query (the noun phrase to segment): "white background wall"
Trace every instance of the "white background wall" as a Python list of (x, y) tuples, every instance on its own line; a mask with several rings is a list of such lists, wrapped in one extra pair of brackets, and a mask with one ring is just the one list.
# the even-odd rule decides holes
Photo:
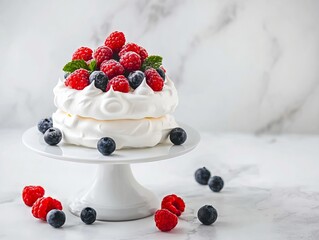
[(164, 59), (164, 66), (177, 85), (180, 97), (180, 104), (176, 114), (178, 120), (188, 123), (201, 130), (224, 131), (240, 131), (258, 133), (319, 133), (319, 0), (258, 0), (154, 1), (89, 1), (85, 0), (73, 1), (49, 1), (37, 0), (21, 1), (0, 0), (0, 128), (10, 127), (27, 127), (35, 124), (40, 118), (51, 114), (54, 110), (52, 89), (62, 74), (62, 67), (71, 57), (74, 50), (81, 46), (96, 47), (103, 43), (106, 36), (113, 30), (124, 31), (128, 40), (142, 45), (152, 54), (162, 55)]

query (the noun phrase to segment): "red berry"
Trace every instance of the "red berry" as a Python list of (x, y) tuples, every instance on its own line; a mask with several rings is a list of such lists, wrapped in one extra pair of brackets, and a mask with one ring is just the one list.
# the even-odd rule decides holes
[(116, 76), (124, 74), (124, 67), (118, 62), (112, 59), (107, 61), (102, 62), (100, 66), (100, 70), (104, 72), (107, 75), (108, 79), (111, 79)]
[(119, 52), (122, 47), (125, 43), (126, 39), (125, 40), (125, 36), (123, 32), (116, 31), (114, 32), (113, 32), (107, 37), (105, 41), (105, 45), (112, 49), (112, 51), (116, 53)]
[(163, 198), (161, 205), (162, 209), (166, 209), (175, 214), (176, 216), (180, 216), (183, 211), (184, 213), (185, 208), (185, 204), (182, 198), (181, 198), (174, 194), (170, 195), (167, 195), (167, 196)]
[(161, 209), (163, 210), (157, 210), (154, 217), (157, 228), (162, 231), (165, 232), (172, 230), (177, 224), (178, 223), (178, 219), (176, 215), (165, 209)]
[(93, 56), (97, 63), (97, 66), (101, 66), (100, 65), (103, 61), (112, 59), (113, 53), (111, 49), (109, 47), (105, 46), (101, 46), (97, 48), (94, 53)]
[(22, 196), (23, 200), (26, 205), (31, 207), (37, 199), (44, 196), (45, 190), (40, 186), (27, 186), (23, 188)]
[(148, 52), (146, 51), (147, 50), (142, 47), (140, 47), (140, 51), (139, 54), (141, 58), (142, 62), (144, 62), (144, 61), (148, 56)]
[(125, 70), (129, 72), (133, 71), (138, 70), (141, 68), (141, 59), (140, 57), (137, 53), (130, 51), (121, 56), (120, 61), (121, 65), (125, 68)]
[(65, 86), (69, 86), (74, 89), (81, 90), (88, 86), (90, 82), (89, 81), (89, 71), (88, 71), (84, 69), (78, 69), (76, 70), (68, 76), (65, 82)]
[(140, 53), (140, 48), (137, 44), (133, 43), (128, 43), (124, 45), (119, 53), (119, 55), (120, 57), (126, 53), (130, 51), (134, 52), (138, 54)]
[(149, 86), (155, 91), (161, 91), (163, 89), (164, 83), (163, 79), (162, 78), (156, 70), (152, 68), (148, 68), (150, 69), (145, 70), (146, 81)]
[(128, 81), (125, 76), (121, 75), (120, 75), (111, 79), (108, 83), (106, 88), (106, 92), (112, 87), (114, 91), (124, 92), (125, 93), (129, 92), (130, 88), (129, 82)]
[(92, 55), (93, 51), (90, 48), (86, 47), (81, 47), (78, 49), (73, 53), (72, 60), (82, 60), (87, 61), (91, 59), (92, 59)]
[(41, 197), (36, 201), (32, 207), (32, 213), (35, 218), (38, 218), (43, 220), (46, 221), (46, 216), (49, 211), (53, 209), (55, 209), (62, 210), (62, 206), (61, 202), (57, 200), (50, 197)]

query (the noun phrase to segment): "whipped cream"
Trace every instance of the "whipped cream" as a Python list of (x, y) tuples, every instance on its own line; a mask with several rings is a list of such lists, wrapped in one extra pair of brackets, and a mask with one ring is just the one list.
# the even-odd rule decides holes
[(169, 115), (166, 115), (159, 118), (148, 118), (133, 120), (106, 120), (102, 121), (91, 118), (85, 118), (75, 115), (68, 114), (58, 109), (52, 116), (54, 126), (60, 129), (63, 133), (63, 142), (66, 143), (85, 146), (87, 147), (96, 148), (98, 140), (103, 137), (112, 137), (116, 143), (116, 149), (129, 148), (152, 147), (160, 143), (168, 142), (168, 137), (170, 130), (178, 126), (173, 116)]
[(173, 82), (166, 76), (164, 84), (163, 90), (155, 93), (148, 85), (144, 79), (140, 86), (133, 91), (128, 93), (124, 93), (115, 91), (111, 88), (108, 92), (103, 92), (95, 87), (93, 83), (81, 90), (76, 90), (66, 86), (62, 80), (59, 80), (53, 91), (55, 96), (54, 98), (54, 102), (57, 108), (72, 115), (80, 115), (78, 116), (93, 118), (99, 120), (132, 119), (140, 119), (148, 117), (158, 118), (167, 114), (173, 113), (178, 103), (178, 98), (176, 89)]

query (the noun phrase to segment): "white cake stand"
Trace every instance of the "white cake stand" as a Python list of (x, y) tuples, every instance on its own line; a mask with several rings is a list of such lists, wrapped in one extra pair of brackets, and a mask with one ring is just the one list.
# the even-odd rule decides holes
[(182, 124), (182, 128), (186, 131), (188, 136), (187, 140), (183, 145), (177, 146), (169, 144), (160, 144), (152, 148), (134, 149), (125, 149), (116, 151), (110, 156), (104, 156), (99, 153), (97, 149), (93, 149), (77, 146), (64, 144), (60, 144), (56, 146), (50, 146), (45, 143), (43, 139), (43, 135), (34, 127), (27, 130), (23, 135), (22, 139), (25, 146), (39, 154), (43, 155), (50, 158), (81, 163), (85, 163), (98, 164), (98, 171), (91, 187), (85, 191), (85, 194), (74, 199), (69, 206), (70, 211), (74, 214), (79, 216), (82, 209), (89, 206), (93, 208), (97, 211), (97, 219), (108, 221), (120, 221), (137, 219), (146, 217), (152, 215), (159, 206), (159, 202), (153, 193), (139, 184), (134, 177), (131, 170), (130, 164), (156, 161), (173, 158), (187, 153), (194, 149), (198, 144), (200, 140), (200, 136), (198, 132), (189, 126)]

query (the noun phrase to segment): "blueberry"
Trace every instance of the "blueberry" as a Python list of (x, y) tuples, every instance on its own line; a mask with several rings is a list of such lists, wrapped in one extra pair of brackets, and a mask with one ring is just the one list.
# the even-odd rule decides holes
[(88, 207), (84, 208), (81, 212), (80, 217), (82, 221), (86, 224), (91, 224), (95, 222), (96, 220), (96, 212), (93, 208)]
[(46, 118), (42, 119), (39, 121), (37, 126), (39, 131), (44, 134), (46, 131), (48, 129), (52, 127), (53, 127), (53, 125), (52, 118)]
[(44, 134), (44, 140), (47, 144), (52, 145), (57, 145), (62, 139), (62, 132), (57, 128), (52, 127), (48, 129)]
[(64, 77), (65, 80), (70, 74), (69, 72), (65, 72)]
[(54, 209), (50, 211), (49, 211), (46, 217), (47, 222), (53, 227), (55, 228), (59, 228), (64, 225), (65, 221), (66, 221), (66, 217), (64, 212), (60, 210)]
[(210, 189), (214, 192), (220, 192), (224, 186), (224, 182), (222, 178), (218, 176), (213, 176), (213, 177), (209, 179), (208, 184)]
[(142, 82), (145, 77), (144, 73), (141, 71), (137, 70), (137, 71), (132, 72), (128, 75), (128, 79), (130, 86), (134, 89), (136, 89)]
[(116, 145), (115, 141), (111, 138), (107, 137), (104, 137), (99, 140), (97, 144), (97, 148), (100, 153), (104, 155), (108, 155), (112, 154), (115, 150), (116, 149)]
[(104, 92), (106, 91), (106, 87), (108, 82), (108, 78), (104, 72), (100, 71), (95, 71), (90, 74), (89, 79), (89, 80), (91, 84), (94, 80), (94, 86), (99, 89), (103, 91)]
[(186, 140), (187, 139), (187, 135), (185, 131), (181, 128), (177, 127), (177, 128), (172, 129), (170, 133), (170, 141), (175, 145), (179, 145), (183, 144)]
[(205, 225), (210, 225), (214, 223), (217, 220), (218, 214), (216, 210), (213, 206), (209, 205), (204, 205), (206, 206), (201, 207), (198, 211), (197, 215), (199, 220)]
[(164, 81), (165, 79), (165, 73), (163, 69), (159, 68), (156, 69), (156, 70), (162, 78)]
[(202, 168), (200, 168), (196, 170), (195, 175), (195, 179), (199, 184), (203, 185), (207, 185), (210, 177), (211, 175), (210, 171), (208, 170), (204, 167)]

